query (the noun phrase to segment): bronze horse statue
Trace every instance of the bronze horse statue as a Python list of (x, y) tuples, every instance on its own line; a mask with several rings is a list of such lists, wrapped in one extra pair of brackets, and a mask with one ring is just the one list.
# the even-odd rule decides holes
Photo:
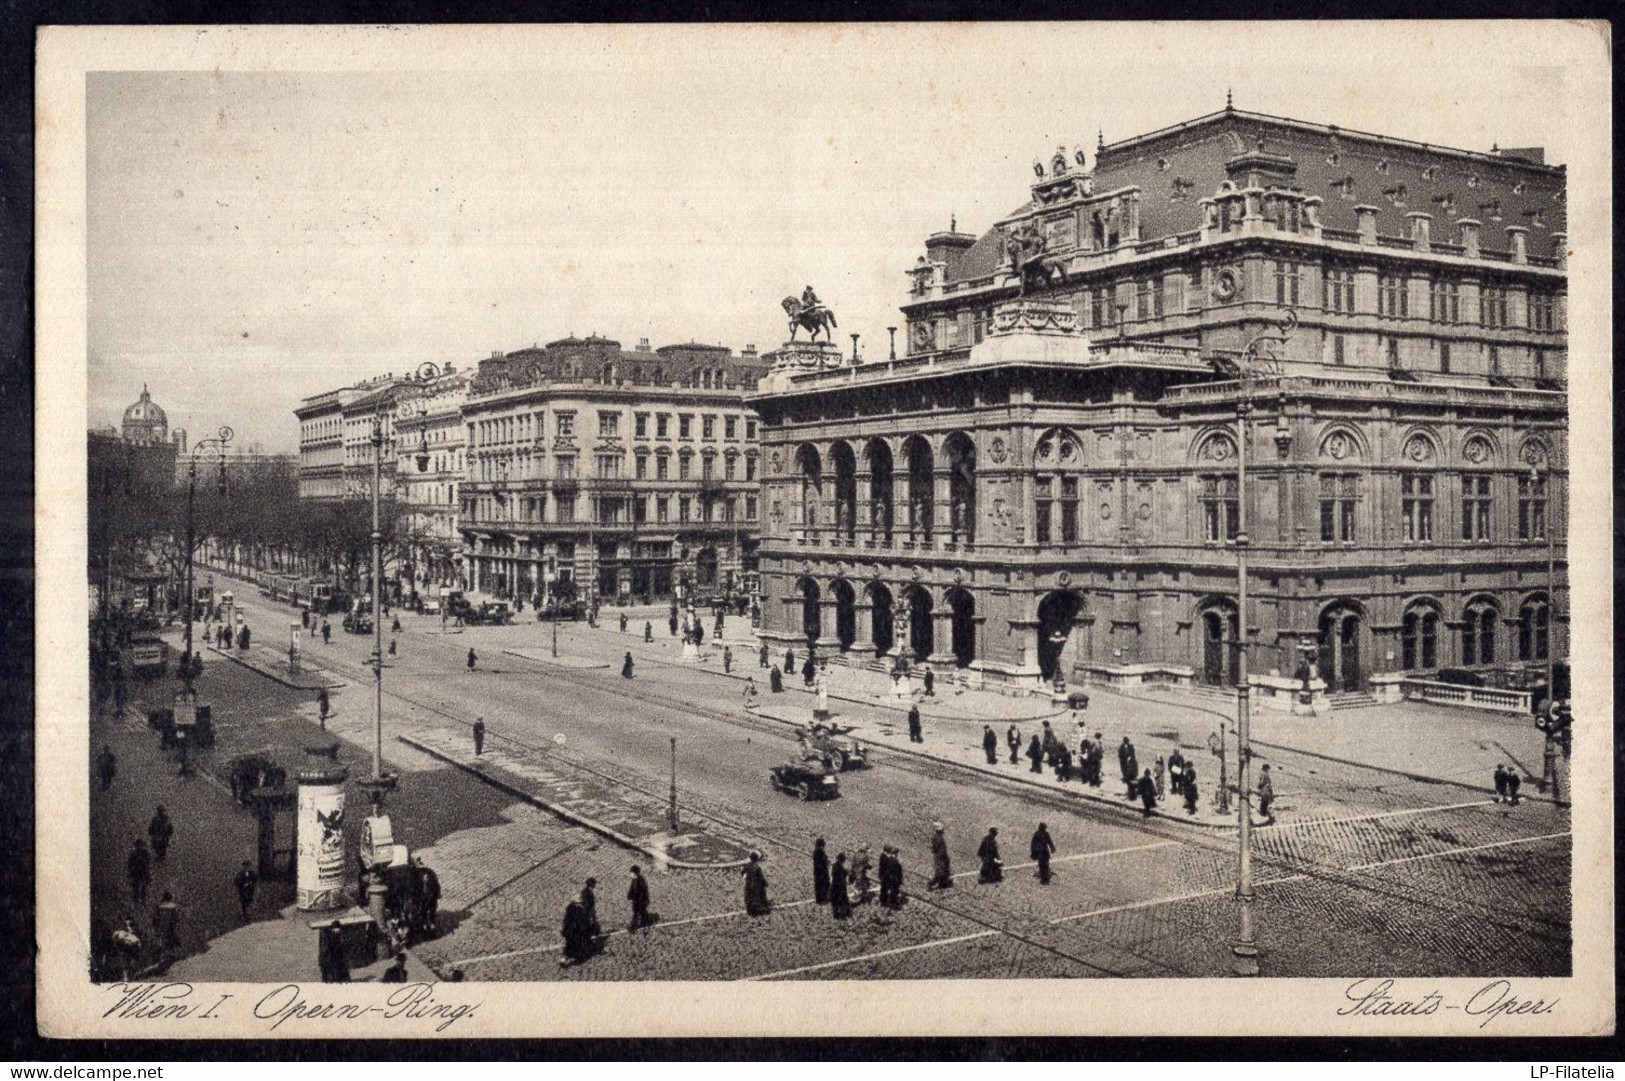
[(810, 340), (815, 341), (820, 330), (824, 333), (826, 342), (832, 340), (830, 331), (838, 326), (833, 313), (829, 308), (819, 305), (803, 307), (802, 302), (793, 296), (786, 296), (782, 302), (782, 306), (789, 318), (790, 340), (794, 343), (798, 328), (807, 328)]

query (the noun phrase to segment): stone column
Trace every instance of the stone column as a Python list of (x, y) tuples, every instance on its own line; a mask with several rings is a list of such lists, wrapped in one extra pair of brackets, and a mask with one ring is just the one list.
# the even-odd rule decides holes
[(1481, 224), (1479, 220), (1468, 218), (1457, 220), (1465, 258), (1476, 259), (1480, 258)]
[(1431, 252), (1431, 227), (1432, 215), (1421, 212), (1411, 212), (1406, 214), (1409, 237), (1415, 250), (1419, 252)]
[(1528, 260), (1527, 243), (1527, 235), (1530, 230), (1526, 227), (1513, 225), (1506, 227), (1505, 231), (1509, 238), (1511, 253), (1511, 261), (1516, 264), (1527, 264)]
[[(933, 651), (926, 662), (939, 669), (945, 666), (951, 670), (956, 663), (956, 658), (952, 651), (952, 619), (953, 613), (951, 608), (934, 608), (931, 614), (934, 625), (933, 632)], [(941, 681), (942, 675), (939, 670), (937, 678)]]

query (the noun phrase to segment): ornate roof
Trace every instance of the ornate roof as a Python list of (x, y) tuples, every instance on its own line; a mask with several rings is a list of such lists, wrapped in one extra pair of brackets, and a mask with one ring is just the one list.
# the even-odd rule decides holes
[(167, 416), (164, 410), (152, 401), (148, 387), (144, 383), (140, 398), (128, 407), (123, 414), (124, 425), (134, 424), (138, 426), (167, 428)]

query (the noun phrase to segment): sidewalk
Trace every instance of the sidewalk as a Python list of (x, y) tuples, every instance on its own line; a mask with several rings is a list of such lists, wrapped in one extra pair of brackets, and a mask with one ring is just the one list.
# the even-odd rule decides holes
[(298, 690), (336, 689), (344, 684), (307, 662), (296, 670), (290, 668), (285, 654), (278, 654), (265, 647), (253, 647), (246, 653), (235, 649), (224, 650), (210, 644), (206, 650), (217, 657), (229, 660), (250, 669), (287, 687)]
[(447, 729), (415, 726), (411, 733), (396, 736), (402, 742), (506, 792), (645, 854), (670, 867), (684, 869), (717, 869), (744, 866), (750, 851), (750, 845), (689, 821), (677, 835), (670, 832), (667, 814), (668, 804), (658, 796), (631, 788), (540, 752), (524, 748), (496, 734), (488, 735), (483, 754), (475, 756), (470, 736)]
[[(268, 980), (321, 983), (317, 946), (318, 931), (311, 926), (322, 921), (324, 914), (303, 912), (291, 906), (279, 913), (281, 918), (248, 924), (209, 941), (203, 952), (182, 959), (170, 965), (165, 976), (171, 980), (197, 982), (234, 982)], [(431, 968), (416, 956), (415, 948), (407, 948), (406, 982), (436, 983), (438, 977)], [(351, 969), (351, 982), (378, 982), (393, 960), (386, 956), (372, 963)]]

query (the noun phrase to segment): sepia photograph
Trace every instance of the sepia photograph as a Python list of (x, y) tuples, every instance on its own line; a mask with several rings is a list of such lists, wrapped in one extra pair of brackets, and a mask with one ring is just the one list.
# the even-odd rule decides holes
[(74, 476), (41, 488), (51, 650), (40, 719), (42, 1014), (73, 1035), (453, 1035), (621, 1033), (925, 1034), (946, 1023), (961, 1032), (1601, 1033), (1613, 1030), (1610, 350), (1606, 27), (1451, 23), (55, 29), (41, 38), (41, 182), (41, 249), (42, 469)]

